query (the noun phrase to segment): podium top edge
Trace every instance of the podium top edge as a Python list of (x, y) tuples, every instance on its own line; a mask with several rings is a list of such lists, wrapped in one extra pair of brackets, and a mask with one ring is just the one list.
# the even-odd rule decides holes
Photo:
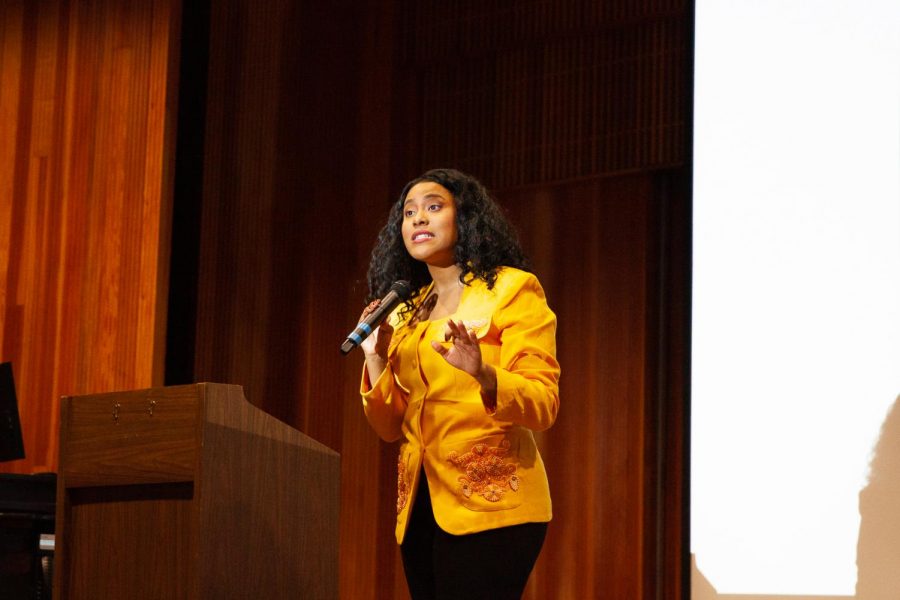
[(86, 397), (109, 397), (119, 395), (180, 395), (192, 390), (203, 390), (207, 388), (215, 388), (223, 390), (232, 389), (232, 391), (239, 391), (243, 396), (243, 386), (236, 384), (229, 384), (210, 382), (197, 382), (199, 383), (183, 384), (168, 386), (158, 386), (146, 388), (127, 389), (98, 392), (91, 392), (80, 394), (65, 394), (60, 397), (63, 399), (68, 399)]

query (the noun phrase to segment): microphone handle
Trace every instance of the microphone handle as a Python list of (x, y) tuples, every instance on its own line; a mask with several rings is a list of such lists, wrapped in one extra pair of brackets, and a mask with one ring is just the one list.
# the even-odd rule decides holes
[(349, 353), (352, 349), (356, 347), (373, 332), (390, 313), (401, 300), (399, 295), (395, 291), (391, 290), (382, 300), (380, 304), (376, 310), (359, 324), (341, 345), (341, 353), (345, 355)]

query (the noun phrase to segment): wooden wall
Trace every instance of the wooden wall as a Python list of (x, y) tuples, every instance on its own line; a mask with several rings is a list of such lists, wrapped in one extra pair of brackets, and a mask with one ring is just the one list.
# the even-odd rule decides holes
[(4, 471), (23, 472), (54, 470), (56, 463), (58, 397), (62, 395), (136, 388), (162, 382), (165, 335), (174, 120), (179, 4), (174, 0), (124, 2), (117, 0), (36, 1), (0, 2), (0, 360), (13, 361), (27, 458), (0, 466)]
[(559, 356), (563, 369), (560, 415), (554, 427), (540, 436), (541, 449), (550, 474), (555, 516), (526, 598), (677, 598), (681, 587), (681, 471), (677, 464), (682, 395), (670, 387), (669, 374), (680, 372), (683, 355), (660, 346), (665, 337), (683, 336), (682, 324), (673, 321), (684, 308), (660, 303), (660, 295), (675, 299), (685, 288), (668, 284), (675, 274), (664, 258), (681, 254), (683, 241), (666, 235), (658, 209), (664, 201), (674, 213), (685, 210), (684, 198), (666, 197), (664, 187), (678, 184), (673, 173), (655, 173), (538, 187), (505, 193), (503, 197), (520, 229), (559, 321)]
[(683, 431), (689, 230), (688, 105), (690, 13), (686, 2), (407, 2), (333, 3), (327, 11), (279, 0), (262, 9), (239, 0), (211, 3), (209, 74), (199, 244), (194, 378), (243, 384), (254, 402), (342, 453), (341, 596), (358, 600), (407, 597), (393, 534), (396, 447), (378, 442), (362, 416), (356, 391), (361, 357), (340, 358), (336, 348), (362, 308), (367, 255), (391, 201), (404, 182), (428, 167), (447, 164), (470, 170), (493, 188), (519, 227), (558, 316), (563, 395), (559, 423), (540, 438), (551, 476), (556, 516), (527, 598), (677, 598), (683, 591)]
[(398, 64), (404, 74), (414, 79), (414, 87), (405, 96), (407, 105), (409, 158), (426, 166), (449, 162), (484, 179), (496, 189), (679, 166), (685, 162), (687, 101), (685, 71), (689, 38), (689, 3), (685, 0), (591, 0), (492, 2), (477, 6), (462, 2), (404, 0)]
[[(686, 488), (684, 470), (690, 211), (689, 94), (691, 9), (688, 0), (449, 1), (375, 0), (329, 2), (219, 0), (178, 2), (58, 1), (0, 3), (0, 255), (2, 359), (14, 360), (32, 461), (13, 469), (53, 468), (57, 396), (161, 384), (164, 352), (166, 383), (209, 381), (241, 384), (253, 403), (342, 453), (341, 589), (344, 599), (407, 598), (393, 533), (396, 447), (379, 442), (364, 421), (357, 392), (361, 356), (340, 357), (337, 347), (362, 309), (368, 253), (392, 200), (404, 182), (430, 166), (449, 165), (471, 171), (492, 188), (518, 227), (559, 319), (559, 350), (563, 371), (561, 412), (557, 426), (539, 436), (551, 480), (556, 515), (526, 598), (684, 598)], [(178, 119), (177, 164), (171, 154), (176, 111)]]
[[(343, 358), (337, 349), (359, 312), (365, 290), (365, 259), (388, 195), (388, 154), (382, 144), (391, 114), (359, 99), (364, 87), (375, 96), (386, 81), (362, 81), (360, 61), (381, 66), (372, 53), (362, 52), (363, 16), (383, 20), (383, 13), (362, 11), (354, 1), (331, 3), (325, 14), (289, 0), (259, 5), (238, 0), (212, 3), (209, 16), (209, 58), (201, 203), (195, 235), (199, 238), (196, 321), (183, 324), (196, 330), (191, 379), (242, 384), (250, 401), (342, 453), (341, 579), (344, 598), (388, 597), (383, 577), (395, 578), (392, 561), (385, 569), (380, 554), (395, 555), (388, 512), (394, 493), (380, 471), (385, 450), (364, 423), (358, 399), (359, 357)], [(392, 41), (381, 37), (372, 48)]]
[(398, 153), (399, 170), (411, 175), (428, 167), (451, 164), (477, 174), (493, 189), (514, 218), (560, 320), (559, 349), (563, 369), (561, 418), (541, 439), (553, 485), (556, 518), (529, 588), (529, 598), (673, 598), (685, 593), (686, 486), (685, 459), (690, 223), (690, 80), (692, 4), (682, 0), (527, 2), (470, 3), (408, 0), (402, 3), (396, 67), (403, 92), (394, 122), (410, 152)]

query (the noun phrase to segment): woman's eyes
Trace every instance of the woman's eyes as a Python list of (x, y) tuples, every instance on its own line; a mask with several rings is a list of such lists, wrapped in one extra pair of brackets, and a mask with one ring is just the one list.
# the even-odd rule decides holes
[[(426, 206), (426, 210), (432, 212), (436, 212), (442, 209), (442, 204), (437, 203)], [(416, 211), (413, 209), (408, 209), (404, 211), (404, 217), (411, 217), (415, 215)]]

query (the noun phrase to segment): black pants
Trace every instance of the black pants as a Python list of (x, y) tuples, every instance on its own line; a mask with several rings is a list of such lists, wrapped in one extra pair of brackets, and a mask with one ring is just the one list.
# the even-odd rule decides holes
[(548, 523), (529, 523), (458, 536), (449, 534), (440, 529), (434, 519), (426, 477), (422, 472), (408, 528), (401, 549), (404, 569), (412, 600), (449, 600), (464, 599), (519, 600), (543, 544)]

